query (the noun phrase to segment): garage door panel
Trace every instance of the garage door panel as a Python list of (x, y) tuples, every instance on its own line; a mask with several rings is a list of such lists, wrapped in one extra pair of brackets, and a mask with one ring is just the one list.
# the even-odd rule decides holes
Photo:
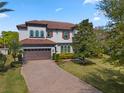
[(44, 51), (46, 50), (42, 50), (38, 51), (34, 49), (35, 50), (31, 50), (25, 51), (24, 55), (24, 59), (27, 60), (41, 60), (50, 59), (51, 57), (51, 51), (50, 50)]

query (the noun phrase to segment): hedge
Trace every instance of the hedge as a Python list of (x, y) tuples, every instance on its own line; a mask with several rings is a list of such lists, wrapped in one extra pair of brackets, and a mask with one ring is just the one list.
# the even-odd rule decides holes
[(60, 55), (60, 59), (73, 59), (74, 58), (74, 54), (72, 53), (61, 53)]

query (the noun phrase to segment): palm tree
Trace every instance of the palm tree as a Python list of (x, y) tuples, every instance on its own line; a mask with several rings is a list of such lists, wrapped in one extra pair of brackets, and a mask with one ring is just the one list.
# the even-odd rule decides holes
[(15, 62), (21, 48), (20, 44), (15, 40), (12, 40), (9, 46), (9, 50), (13, 57), (14, 61)]
[(14, 11), (11, 9), (3, 8), (4, 6), (8, 4), (8, 2), (1, 2), (0, 0), (0, 13), (11, 11)]

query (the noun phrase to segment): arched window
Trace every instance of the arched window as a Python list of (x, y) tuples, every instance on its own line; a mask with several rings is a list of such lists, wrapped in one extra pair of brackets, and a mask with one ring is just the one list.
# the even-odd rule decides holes
[(49, 38), (53, 37), (53, 32), (52, 31), (48, 31), (47, 34), (47, 38)]
[(70, 45), (68, 45), (68, 53), (70, 53)]
[(34, 31), (32, 30), (30, 30), (30, 37), (34, 37)]
[(36, 37), (39, 37), (39, 32), (38, 29), (35, 33)]
[(61, 53), (70, 53), (71, 49), (70, 51), (71, 48), (70, 45), (61, 45)]
[(65, 52), (63, 50), (63, 46), (61, 46), (61, 53)]
[(40, 37), (43, 38), (44, 36), (44, 31), (40, 31)]
[(67, 45), (64, 45), (64, 53), (67, 53)]

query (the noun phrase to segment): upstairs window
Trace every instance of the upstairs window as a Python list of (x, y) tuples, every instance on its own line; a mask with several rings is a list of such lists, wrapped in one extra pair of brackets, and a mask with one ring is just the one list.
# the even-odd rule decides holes
[(38, 29), (35, 33), (35, 37), (39, 37), (39, 32)]
[(32, 30), (30, 30), (30, 37), (34, 37), (34, 31)]
[(63, 37), (62, 35), (63, 39), (68, 40), (70, 37), (70, 32), (66, 31), (63, 32)]
[(40, 37), (43, 38), (44, 36), (44, 31), (40, 31)]
[(48, 31), (47, 34), (47, 38), (49, 38), (53, 37), (53, 32), (52, 31)]

